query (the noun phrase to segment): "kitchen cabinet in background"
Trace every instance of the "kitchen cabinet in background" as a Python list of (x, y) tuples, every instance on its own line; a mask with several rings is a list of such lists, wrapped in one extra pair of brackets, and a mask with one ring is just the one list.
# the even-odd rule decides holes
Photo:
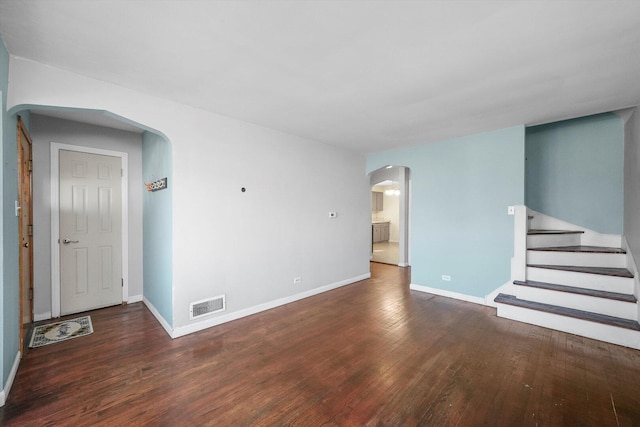
[(383, 210), (383, 193), (381, 192), (372, 192), (372, 212), (378, 212)]

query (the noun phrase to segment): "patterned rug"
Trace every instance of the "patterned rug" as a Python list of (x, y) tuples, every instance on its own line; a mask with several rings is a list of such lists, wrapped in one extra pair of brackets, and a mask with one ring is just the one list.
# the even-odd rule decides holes
[(32, 336), (29, 347), (33, 348), (55, 343), (66, 340), (79, 337), (93, 333), (93, 329), (90, 316), (81, 317), (35, 327)]

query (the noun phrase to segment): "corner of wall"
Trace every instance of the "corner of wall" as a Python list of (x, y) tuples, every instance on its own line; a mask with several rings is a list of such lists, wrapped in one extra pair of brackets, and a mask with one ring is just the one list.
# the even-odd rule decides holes
[(7, 379), (2, 390), (0, 392), (0, 408), (5, 404), (17, 373), (19, 365), (21, 358), (21, 353), (18, 351), (14, 359), (12, 367), (7, 376)]

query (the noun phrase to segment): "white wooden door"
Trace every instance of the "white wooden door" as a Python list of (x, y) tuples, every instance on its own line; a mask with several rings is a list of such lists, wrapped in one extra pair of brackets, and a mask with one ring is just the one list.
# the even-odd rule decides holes
[(60, 282), (60, 314), (64, 315), (122, 303), (122, 215), (121, 159), (117, 157), (64, 150), (60, 150), (59, 156)]

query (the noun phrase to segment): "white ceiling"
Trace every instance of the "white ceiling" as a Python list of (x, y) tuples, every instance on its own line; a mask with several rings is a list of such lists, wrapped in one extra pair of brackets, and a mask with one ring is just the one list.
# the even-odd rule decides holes
[(363, 152), (371, 152), (522, 124), (530, 125), (640, 105), (640, 1), (312, 1), (12, 0), (0, 0), (0, 34), (11, 54), (282, 131)]

